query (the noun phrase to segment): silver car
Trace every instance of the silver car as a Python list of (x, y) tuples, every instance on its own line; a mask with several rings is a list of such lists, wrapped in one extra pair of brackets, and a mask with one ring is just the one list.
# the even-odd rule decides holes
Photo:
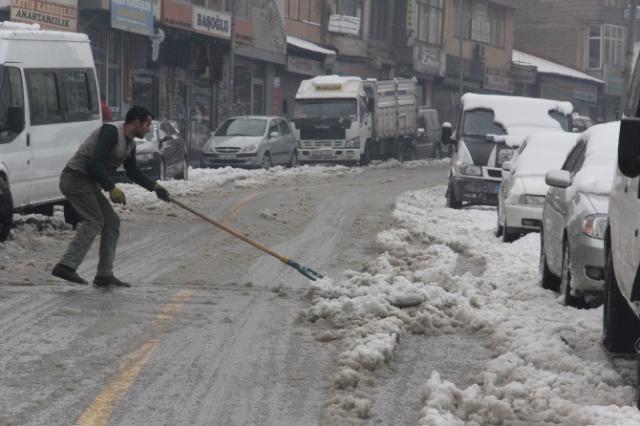
[(545, 181), (550, 187), (547, 193), (542, 216), (540, 267), (543, 287), (560, 291), (567, 306), (586, 307), (590, 301), (598, 300), (603, 289), (605, 257), (604, 252), (604, 239), (607, 222), (609, 195), (612, 183), (617, 151), (617, 140), (604, 131), (602, 125), (593, 127), (581, 135), (575, 146), (568, 155), (561, 170), (551, 171), (546, 174)]
[(212, 134), (202, 148), (201, 167), (220, 167), (229, 166), (267, 169), (274, 165), (287, 165), (293, 167), (298, 165), (298, 143), (286, 119), (273, 116), (244, 116), (229, 118)]

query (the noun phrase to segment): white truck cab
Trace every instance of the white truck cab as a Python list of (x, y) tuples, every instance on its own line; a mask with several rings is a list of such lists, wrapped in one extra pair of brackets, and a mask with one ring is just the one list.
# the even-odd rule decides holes
[(464, 204), (497, 205), (502, 177), (502, 163), (510, 160), (515, 151), (529, 134), (540, 131), (562, 132), (568, 130), (573, 107), (571, 103), (552, 100), (514, 96), (489, 95), (468, 93), (461, 97), (461, 107), (456, 128), (451, 140), (455, 147), (451, 162), (449, 184), (447, 191), (447, 207), (458, 209)]
[(48, 206), (62, 202), (64, 198), (58, 187), (59, 176), (67, 161), (90, 133), (101, 124), (98, 87), (93, 57), (88, 37), (83, 34), (40, 30), (37, 25), (2, 22), (0, 26), (0, 241), (7, 238), (11, 225), (13, 212), (24, 208)]

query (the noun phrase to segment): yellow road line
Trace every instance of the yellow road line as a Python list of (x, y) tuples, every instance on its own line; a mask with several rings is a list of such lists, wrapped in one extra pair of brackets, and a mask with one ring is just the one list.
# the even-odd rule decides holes
[[(133, 384), (143, 368), (147, 363), (159, 343), (158, 336), (174, 317), (177, 312), (181, 310), (192, 295), (192, 289), (182, 289), (165, 304), (153, 320), (151, 333), (154, 336), (143, 343), (124, 360), (118, 372), (105, 388), (98, 395), (87, 409), (86, 409), (74, 425), (79, 426), (102, 426), (107, 424), (115, 408)], [(252, 193), (239, 201), (224, 219), (224, 221), (232, 221), (243, 207), (259, 194)]]

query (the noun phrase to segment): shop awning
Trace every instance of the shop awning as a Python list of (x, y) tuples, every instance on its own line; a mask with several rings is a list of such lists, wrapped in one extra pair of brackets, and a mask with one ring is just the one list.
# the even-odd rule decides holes
[(318, 54), (329, 56), (336, 56), (336, 52), (333, 50), (324, 48), (314, 43), (292, 36), (287, 35), (287, 44), (297, 48)]

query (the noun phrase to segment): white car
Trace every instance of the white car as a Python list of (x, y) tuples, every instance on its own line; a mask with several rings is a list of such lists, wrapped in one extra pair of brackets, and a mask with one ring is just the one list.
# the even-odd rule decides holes
[(547, 171), (557, 169), (561, 167), (568, 153), (576, 143), (579, 134), (558, 132), (540, 132), (529, 136), (514, 155), (512, 161), (503, 163), (503, 179), (499, 195), (497, 215), (498, 219), (497, 235), (503, 237), (503, 241), (510, 242), (522, 234), (540, 229), (542, 217), (542, 211), (548, 187), (545, 182), (545, 175)]

